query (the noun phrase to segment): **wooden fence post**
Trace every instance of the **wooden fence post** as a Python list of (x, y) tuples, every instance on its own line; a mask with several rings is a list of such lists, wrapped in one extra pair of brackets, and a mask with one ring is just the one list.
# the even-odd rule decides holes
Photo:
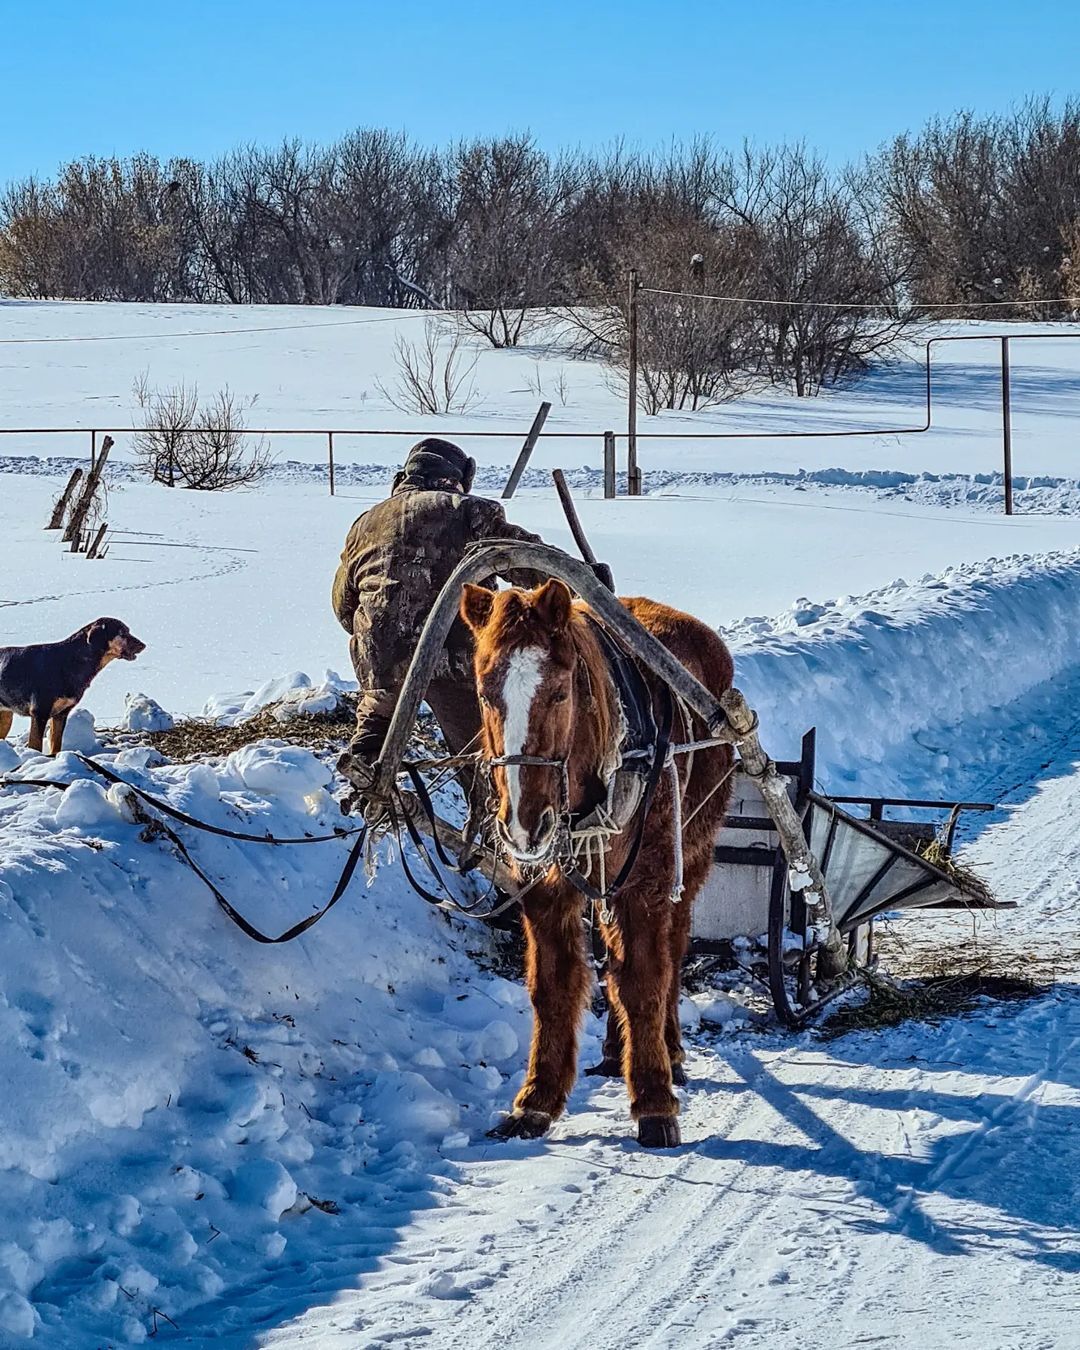
[(1012, 450), (1011, 399), (1011, 382), (1009, 337), (1004, 335), (1001, 339), (1001, 388), (1003, 443), (1003, 478), (1005, 514), (1011, 516), (1013, 512)]
[(102, 555), (99, 551), (103, 542), (108, 526), (106, 522), (102, 522), (93, 537), (92, 541), (88, 547), (87, 554), (88, 559), (94, 559)]
[(335, 471), (334, 448), (334, 431), (328, 431), (328, 458), (329, 480), (329, 495), (335, 496)]
[(91, 509), (104, 469), (110, 451), (114, 443), (112, 437), (105, 436), (100, 451), (97, 455), (87, 476), (81, 493), (74, 507), (66, 529), (62, 537), (62, 542), (74, 542), (71, 551), (77, 553), (80, 536), (87, 517)]
[(616, 495), (616, 449), (615, 432), (606, 430), (603, 437), (604, 453), (603, 478), (605, 499), (613, 499)]
[(552, 405), (544, 400), (540, 405), (502, 494), (504, 500), (512, 498), (530, 458)]
[(73, 471), (63, 492), (54, 505), (51, 517), (46, 529), (53, 530), (61, 528), (74, 490), (83, 475), (82, 467), (76, 467)]

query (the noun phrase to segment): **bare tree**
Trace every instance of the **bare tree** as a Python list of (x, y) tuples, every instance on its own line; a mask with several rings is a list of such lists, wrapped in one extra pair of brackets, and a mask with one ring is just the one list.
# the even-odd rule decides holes
[(990, 303), (997, 318), (1062, 315), (1070, 224), (1080, 215), (1080, 103), (1070, 99), (1055, 112), (1046, 99), (1036, 99), (1007, 115), (979, 118), (968, 112), (930, 121), (918, 135), (900, 137), (870, 160), (867, 177), (875, 192), (879, 217), (891, 233), (893, 250), (907, 269), (912, 297), (929, 311), (944, 303), (975, 314)]
[(479, 359), (476, 353), (469, 357), (462, 334), (457, 328), (429, 318), (424, 321), (424, 338), (420, 343), (410, 341), (399, 335), (395, 343), (395, 356), (399, 377), (390, 389), (376, 379), (377, 389), (393, 406), (403, 411), (434, 415), (465, 412), (480, 400), (473, 377)]
[(582, 355), (597, 354), (609, 363), (616, 387), (625, 387), (629, 348), (627, 277), (633, 267), (648, 289), (638, 306), (638, 388), (641, 407), (651, 414), (665, 409), (698, 410), (737, 396), (759, 376), (759, 334), (756, 313), (743, 299), (754, 294), (758, 264), (746, 244), (745, 231), (736, 223), (720, 221), (700, 203), (682, 200), (681, 191), (654, 184), (643, 194), (620, 228), (620, 236), (612, 251), (610, 273), (605, 276), (594, 266), (578, 283), (583, 303), (565, 310)]
[(448, 253), (454, 306), (462, 308), (467, 324), (495, 347), (516, 347), (523, 333), (530, 308), (550, 303), (556, 280), (556, 228), (560, 210), (574, 191), (576, 179), (571, 161), (554, 163), (525, 135), (458, 147), (454, 157), (454, 190), (456, 198), (453, 239)]
[(763, 371), (772, 382), (787, 384), (797, 396), (807, 396), (866, 369), (871, 360), (887, 353), (916, 318), (901, 296), (901, 274), (890, 265), (888, 252), (859, 209), (860, 188), (855, 178), (832, 176), (818, 157), (799, 146), (758, 151), (749, 147), (728, 161), (720, 194), (724, 211), (740, 226), (745, 246), (756, 262), (753, 284), (755, 302), (747, 308), (756, 314), (761, 336), (759, 347)]

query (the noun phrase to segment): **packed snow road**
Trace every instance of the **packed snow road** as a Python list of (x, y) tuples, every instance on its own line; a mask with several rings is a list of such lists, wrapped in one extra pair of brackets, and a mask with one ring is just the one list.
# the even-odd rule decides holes
[(541, 1350), (738, 1345), (815, 1350), (861, 1345), (1065, 1347), (1060, 1329), (1074, 1301), (1080, 1258), (1072, 1178), (1080, 1159), (1075, 1125), (1080, 1099), (1074, 1052), (1080, 1033), (1080, 999), (1064, 992), (1014, 1012), (831, 1042), (698, 1044), (683, 1126), (689, 1142), (673, 1154), (645, 1153), (627, 1140), (621, 1089), (614, 1085), (580, 1094), (573, 1113), (543, 1145), (478, 1148), (460, 1160), (461, 1179), (439, 1209), (422, 1214), (363, 1289), (266, 1337), (266, 1345), (488, 1347), (517, 1343)]

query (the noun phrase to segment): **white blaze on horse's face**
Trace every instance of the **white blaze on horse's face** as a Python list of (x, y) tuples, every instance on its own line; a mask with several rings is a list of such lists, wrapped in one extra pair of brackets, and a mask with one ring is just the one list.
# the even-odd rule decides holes
[[(546, 655), (539, 647), (524, 647), (513, 652), (507, 662), (501, 693), (503, 713), (503, 753), (508, 756), (528, 754), (529, 736), (536, 697), (543, 683)], [(505, 765), (507, 797), (505, 813), (499, 812), (499, 823), (505, 842), (517, 860), (523, 862), (538, 861), (547, 854), (554, 831), (553, 813), (545, 813), (541, 823), (546, 827), (540, 838), (522, 822), (521, 809), (523, 767)]]

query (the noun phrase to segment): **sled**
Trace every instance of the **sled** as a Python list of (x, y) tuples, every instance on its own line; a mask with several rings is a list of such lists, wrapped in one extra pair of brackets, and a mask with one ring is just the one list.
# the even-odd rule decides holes
[[(738, 767), (729, 811), (715, 843), (713, 868), (695, 904), (691, 948), (693, 954), (731, 957), (748, 940), (766, 948), (765, 977), (777, 1015), (788, 1026), (798, 1026), (852, 984), (859, 968), (874, 964), (874, 920), (904, 909), (997, 909), (1014, 907), (997, 901), (972, 876), (950, 870), (951, 849), (961, 814), (994, 809), (988, 803), (869, 797), (830, 797), (814, 790), (816, 729), (803, 736), (800, 759), (775, 764), (829, 889), (834, 923), (846, 945), (850, 970), (826, 983), (815, 977), (819, 947), (799, 892), (791, 889), (787, 860), (764, 801), (753, 780)], [(914, 812), (937, 819), (888, 818), (889, 811), (909, 818)], [(922, 850), (932, 848), (937, 861), (923, 856)]]
[[(515, 882), (496, 856), (437, 816), (406, 755), (409, 739), (436, 663), (455, 620), (463, 585), (524, 568), (560, 579), (587, 602), (618, 640), (700, 718), (709, 736), (733, 745), (739, 758), (732, 807), (718, 835), (713, 870), (695, 905), (693, 948), (714, 953), (738, 938), (767, 935), (768, 984), (778, 1017), (788, 1025), (798, 1025), (856, 980), (858, 968), (873, 960), (872, 924), (877, 915), (907, 907), (1000, 908), (984, 889), (948, 867), (947, 853), (960, 811), (992, 809), (986, 804), (825, 797), (814, 790), (814, 732), (804, 738), (800, 760), (774, 763), (760, 746), (756, 717), (736, 688), (716, 699), (616, 598), (591, 567), (552, 546), (531, 542), (503, 541), (474, 545), (445, 584), (422, 631), (375, 769), (357, 778), (345, 756), (341, 766), (368, 803), (405, 822), (415, 843), (420, 832), (434, 839), (439, 856), (469, 854), (511, 902)], [(920, 855), (918, 847), (941, 834), (934, 825), (886, 819), (886, 810), (915, 807), (947, 813), (936, 862)]]

